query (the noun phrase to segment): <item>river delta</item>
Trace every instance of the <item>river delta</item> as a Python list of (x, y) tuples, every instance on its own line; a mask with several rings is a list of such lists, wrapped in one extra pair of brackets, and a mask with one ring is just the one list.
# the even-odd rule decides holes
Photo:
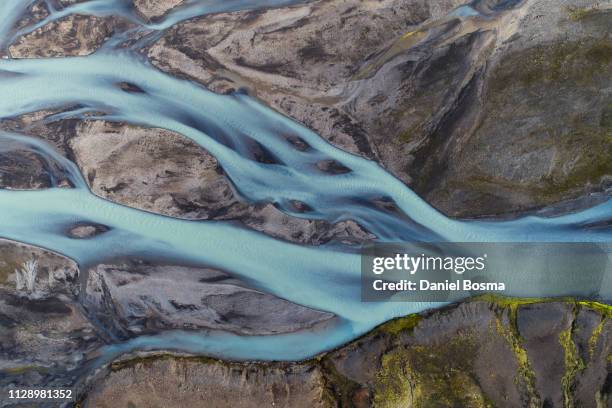
[[(611, 404), (611, 275), (604, 269), (596, 285), (583, 292), (554, 286), (554, 275), (527, 276), (519, 261), (511, 279), (528, 283), (529, 298), (484, 296), (459, 302), (362, 302), (359, 247), (365, 243), (420, 242), (610, 242), (611, 72), (610, 6), (608, 2), (535, 0), (431, 0), (320, 0), (316, 1), (256, 0), (7, 0), (0, 4), (0, 131), (0, 388), (71, 388), (77, 405), (91, 407), (207, 406), (544, 407), (602, 407)], [(26, 406), (1, 396), (0, 406)], [(58, 406), (54, 400), (36, 406)]]

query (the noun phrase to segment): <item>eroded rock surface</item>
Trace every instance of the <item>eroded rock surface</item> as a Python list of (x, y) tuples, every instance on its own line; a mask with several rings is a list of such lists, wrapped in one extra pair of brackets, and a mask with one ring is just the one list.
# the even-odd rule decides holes
[(49, 156), (30, 143), (34, 139), (0, 132), (0, 188), (21, 190), (30, 189), (38, 189), (54, 187), (71, 187), (71, 182), (65, 168), (54, 158)]
[(95, 16), (69, 15), (53, 21), (37, 29), (18, 38), (9, 48), (9, 53), (12, 58), (32, 58), (78, 56), (88, 55), (97, 50), (110, 36), (116, 30), (128, 28), (128, 23), (114, 17), (100, 18)]
[[(197, 80), (219, 93), (245, 88), (265, 103), (312, 128), (341, 148), (376, 159), (438, 208), (453, 216), (480, 216), (527, 210), (607, 188), (611, 170), (610, 118), (611, 38), (606, 26), (611, 12), (606, 4), (590, 1), (531, 0), (520, 2), (473, 2), (474, 9), (450, 11), (461, 2), (320, 1), (278, 10), (230, 13), (208, 16), (178, 24), (149, 50), (149, 58), (162, 70)], [(480, 16), (460, 19), (457, 15), (481, 12)]]
[[(317, 328), (334, 318), (332, 314), (304, 307), (274, 296), (251, 289), (243, 282), (225, 273), (210, 269), (172, 265), (164, 265), (138, 260), (96, 265), (85, 270), (83, 277), (74, 261), (62, 256), (33, 246), (0, 239), (0, 387), (73, 387), (86, 373), (87, 365), (98, 356), (102, 345), (115, 343), (144, 334), (153, 334), (173, 329), (192, 330), (214, 329), (234, 332), (243, 335), (269, 335)], [(77, 229), (91, 227), (98, 233), (104, 233), (102, 225), (78, 225)], [(4, 400), (0, 399), (0, 407), (9, 406)], [(79, 239), (91, 238), (90, 234), (84, 233)]]
[[(481, 216), (526, 211), (594, 192), (607, 191), (610, 186), (610, 114), (611, 41), (607, 25), (611, 10), (606, 3), (577, 0), (562, 3), (551, 0), (528, 0), (520, 2), (479, 1), (460, 8), (462, 1), (351, 1), (316, 1), (291, 7), (210, 15), (177, 24), (146, 52), (154, 65), (174, 75), (197, 80), (212, 90), (225, 93), (244, 88), (268, 105), (310, 127), (341, 148), (377, 160), (435, 206), (451, 216)], [(19, 39), (10, 47), (13, 57), (31, 57), (87, 54), (100, 47), (106, 37), (127, 23), (111, 18), (99, 21), (93, 16), (72, 15), (51, 22)], [(136, 1), (133, 7), (147, 19), (156, 19), (182, 3), (177, 0), (159, 2)], [(21, 28), (48, 15), (43, 4), (35, 3)]]
[(170, 329), (197, 329), (208, 328), (229, 331), (245, 335), (262, 335), (291, 332), (310, 328), (329, 319), (334, 315), (300, 306), (270, 295), (250, 289), (241, 281), (217, 270), (179, 266), (149, 265), (135, 262), (113, 265), (99, 265), (89, 271), (84, 305), (106, 329), (123, 338)]
[[(275, 237), (295, 242), (316, 245), (324, 244), (332, 241), (352, 245), (371, 240), (375, 237), (353, 221), (344, 221), (333, 224), (320, 220), (310, 220), (290, 216), (282, 212), (271, 203), (260, 203), (248, 204), (235, 191), (215, 158), (204, 149), (186, 137), (164, 129), (139, 127), (123, 123), (114, 123), (98, 120), (67, 119), (53, 120), (54, 115), (62, 110), (35, 112), (0, 122), (0, 129), (26, 134), (46, 140), (62, 155), (74, 161), (79, 167), (87, 183), (95, 194), (121, 204), (164, 215), (193, 220), (236, 220), (248, 227)], [(14, 177), (0, 186), (28, 188), (48, 187), (37, 180), (49, 181), (48, 171), (41, 167), (36, 167), (30, 161), (24, 164), (28, 172), (19, 179)], [(16, 156), (11, 152), (11, 165), (6, 170), (18, 175), (21, 168)], [(57, 184), (61, 184), (62, 174), (56, 175)], [(0, 160), (0, 178), (2, 175), (2, 164)]]
[[(76, 157), (77, 163), (96, 194), (130, 206), (166, 215), (198, 219), (214, 218), (217, 213), (238, 203), (216, 160), (192, 141), (178, 134), (161, 129), (149, 129), (98, 121), (80, 123), (76, 130), (76, 137), (70, 140), (70, 145)], [(123, 169), (129, 171), (117, 171)]]
[(89, 239), (106, 232), (110, 229), (107, 226), (99, 224), (91, 223), (78, 223), (66, 231), (68, 233), (66, 234), (72, 238), (81, 239)]
[[(481, 1), (459, 8), (461, 1), (351, 1), (318, 1), (277, 9), (225, 13), (200, 17), (177, 24), (146, 51), (152, 64), (174, 75), (197, 80), (214, 91), (225, 93), (244, 88), (269, 106), (309, 126), (341, 148), (377, 160), (435, 206), (451, 216), (487, 216), (528, 211), (566, 200), (610, 189), (610, 115), (611, 41), (607, 24), (611, 12), (608, 4), (578, 0), (561, 3), (551, 0), (528, 0), (520, 2)], [(96, 17), (76, 15), (53, 21), (37, 30), (47, 30), (52, 34), (29, 33), (12, 45), (15, 56), (28, 57), (76, 53), (88, 53), (101, 45), (103, 38), (123, 24), (106, 29), (107, 33), (91, 35), (91, 44), (68, 32), (82, 32)], [(136, 9), (153, 20), (179, 4), (173, 0), (166, 2), (135, 2)], [(31, 13), (34, 19), (46, 16), (38, 3)], [(66, 44), (62, 35), (78, 43)], [(96, 31), (107, 24), (95, 23)], [(76, 24), (74, 29), (57, 25)]]
[[(153, 358), (149, 361), (120, 363), (115, 366), (116, 370), (103, 385), (94, 388), (85, 406), (104, 408), (133, 406), (144, 407), (153, 405), (185, 407), (258, 407), (271, 406), (301, 408), (329, 407), (324, 398), (326, 393), (324, 377), (318, 368), (295, 365), (278, 365), (263, 369), (259, 364), (227, 364), (213, 360), (193, 358), (176, 358), (169, 356), (161, 359)], [(131, 390), (129, 394), (118, 391), (127, 388)]]
[(0, 152), (0, 184), (3, 188), (18, 189), (32, 189), (47, 188), (52, 186), (52, 180), (43, 160), (35, 154), (26, 150), (12, 150)]
[[(4, 390), (10, 384), (19, 384), (23, 386), (35, 386), (68, 387), (75, 381), (68, 372), (78, 367), (88, 358), (88, 354), (93, 352), (104, 343), (95, 326), (90, 323), (76, 299), (80, 289), (78, 283), (79, 270), (73, 261), (54, 253), (27, 245), (0, 239), (0, 385)], [(0, 399), (0, 406), (4, 406), (5, 400)]]
[(149, 52), (150, 60), (160, 68), (173, 74), (194, 78), (213, 90), (224, 93), (245, 87), (255, 96), (271, 106), (316, 130), (329, 140), (346, 150), (361, 153), (372, 158), (376, 154), (363, 126), (346, 111), (336, 106), (343, 98), (343, 87), (356, 72), (366, 56), (374, 53), (410, 28), (430, 17), (449, 10), (460, 2), (442, 1), (431, 7), (421, 2), (382, 1), (314, 2), (294, 7), (213, 15), (175, 25)]
[[(500, 299), (493, 302), (471, 301), (426, 315), (406, 317), (387, 323), (365, 336), (339, 349), (303, 363), (239, 363), (223, 362), (208, 358), (150, 354), (125, 358), (113, 364), (106, 373), (100, 375), (83, 398), (85, 407), (138, 406), (165, 406), (179, 400), (181, 406), (204, 407), (257, 407), (261, 406), (366, 407), (456, 406), (465, 407), (579, 406), (596, 407), (609, 405), (612, 391), (609, 386), (612, 345), (612, 323), (609, 306), (592, 303), (559, 302), (537, 303)], [(541, 313), (549, 324), (538, 324)], [(555, 367), (552, 373), (543, 369)], [(134, 392), (121, 392), (128, 388)]]
[[(59, 294), (74, 295), (78, 294), (79, 289), (77, 280), (79, 271), (75, 262), (58, 254), (32, 246), (7, 240), (0, 239), (0, 287), (4, 287), (27, 296), (42, 297)], [(31, 269), (31, 285), (26, 285), (25, 277), (21, 271), (25, 269)]]
[(134, 0), (133, 4), (136, 10), (148, 20), (155, 20), (161, 17), (173, 8), (182, 4), (185, 0)]
[[(69, 142), (77, 161), (92, 189), (98, 195), (129, 206), (161, 214), (188, 219), (237, 219), (249, 227), (276, 237), (301, 243), (322, 244), (333, 240), (353, 245), (374, 238), (354, 222), (348, 221), (332, 225), (324, 221), (315, 221), (291, 217), (267, 203), (249, 205), (239, 198), (214, 157), (189, 139), (175, 133), (161, 129), (137, 127), (100, 121), (87, 121), (77, 124), (75, 137)], [(118, 172), (117, 168), (130, 169), (126, 172)]]

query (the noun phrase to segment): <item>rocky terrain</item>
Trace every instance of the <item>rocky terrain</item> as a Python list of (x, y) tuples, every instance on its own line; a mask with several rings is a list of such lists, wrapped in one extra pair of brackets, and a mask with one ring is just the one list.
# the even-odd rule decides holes
[[(77, 7), (82, 0), (33, 1), (28, 14), (14, 27), (15, 41), (0, 55), (15, 58), (85, 56), (103, 48), (115, 34), (131, 30), (124, 45), (149, 34), (140, 51), (158, 70), (199, 83), (216, 93), (246, 92), (274, 109), (310, 127), (335, 146), (380, 163), (438, 209), (455, 218), (522, 213), (544, 207), (552, 216), (608, 198), (612, 169), (612, 129), (610, 3), (591, 0), (474, 0), (468, 7), (463, 0), (316, 0), (289, 7), (217, 14), (189, 19), (157, 33), (151, 28), (174, 8), (188, 5), (182, 0), (135, 0), (123, 15), (98, 17), (79, 12), (49, 19), (52, 8)], [(93, 372), (86, 371), (103, 346), (166, 330), (223, 330), (242, 335), (271, 335), (315, 328), (334, 320), (333, 314), (304, 307), (257, 290), (223, 271), (157, 259), (110, 259), (95, 265), (79, 265), (57, 253), (0, 239), (0, 387), (78, 387), (79, 406), (90, 407), (338, 407), (612, 407), (612, 313), (609, 306), (586, 301), (483, 298), (392, 321), (340, 348), (300, 363), (227, 362), (207, 357), (157, 352), (131, 354)], [(162, 215), (192, 220), (229, 220), (280, 239), (308, 245), (343, 244), (355, 246), (376, 238), (352, 220), (333, 224), (289, 216), (269, 202), (246, 203), (214, 156), (189, 139), (172, 131), (92, 118), (94, 113), (61, 115), (81, 107), (70, 106), (0, 119), (0, 130), (28, 135), (50, 144), (57, 152), (77, 164), (91, 192), (110, 201)], [(0, 189), (71, 187), (61, 165), (44, 158), (32, 145), (0, 133)], [(107, 230), (107, 226), (82, 222), (64, 232), (71, 239), (88, 239)], [(127, 92), (139, 92), (128, 83), (114, 84)]]
[[(253, 407), (258, 406), (344, 406), (348, 407), (445, 406), (477, 407), (508, 406), (554, 407), (559, 406), (609, 407), (612, 346), (612, 316), (609, 305), (569, 300), (547, 301), (485, 297), (419, 315), (412, 315), (386, 323), (365, 336), (337, 350), (300, 363), (231, 363), (205, 357), (154, 353), (127, 356), (92, 374), (78, 389), (82, 406), (100, 407), (183, 406)], [(135, 261), (94, 266), (87, 271), (85, 287), (79, 285), (79, 270), (72, 261), (48, 251), (9, 241), (0, 241), (0, 267), (0, 381), (2, 385), (70, 387), (83, 377), (79, 369), (96, 356), (101, 346), (115, 339), (172, 328), (188, 329), (210, 327), (250, 334), (275, 333), (308, 327), (331, 317), (249, 289), (241, 282), (219, 271), (183, 266), (164, 266)], [(257, 313), (262, 310), (276, 318), (272, 321)]]
[(154, 353), (126, 357), (98, 373), (82, 396), (82, 407), (143, 407), (172, 405), (198, 407), (258, 407), (262, 406), (305, 407), (607, 407), (612, 401), (610, 370), (612, 363), (612, 321), (609, 307), (589, 302), (559, 301), (540, 303), (528, 300), (485, 299), (467, 302), (428, 314), (408, 316), (385, 324), (360, 339), (334, 351), (301, 363), (230, 363), (203, 357)]
[(309, 328), (332, 318), (332, 314), (315, 311), (249, 288), (242, 282), (224, 273), (210, 269), (165, 265), (153, 265), (141, 262), (133, 261), (114, 265), (98, 265), (88, 271), (88, 278), (84, 302), (85, 309), (91, 311), (97, 321), (118, 338), (126, 338), (142, 334), (149, 334), (169, 329), (197, 329), (208, 328), (229, 331), (244, 335), (265, 335), (292, 332)]
[[(46, 294), (55, 294), (74, 295), (78, 293), (77, 280), (79, 274), (78, 267), (73, 261), (65, 257), (40, 248), (3, 239), (0, 239), (0, 285), (4, 286), (8, 285), (25, 292), (34, 297)], [(32, 276), (30, 287), (25, 284), (26, 280), (22, 278), (23, 285), (19, 288), (17, 271), (22, 270), (29, 261), (34, 261), (38, 264), (33, 268), (37, 271)]]
[(28, 150), (20, 150), (17, 149), (0, 153), (0, 184), (5, 188), (11, 188), (16, 189), (27, 187), (34, 189), (52, 187), (51, 178), (46, 170), (44, 161)]
[[(179, 218), (198, 220), (235, 220), (248, 227), (285, 240), (316, 245), (332, 242), (352, 245), (373, 239), (373, 235), (364, 230), (356, 222), (348, 221), (331, 224), (325, 221), (296, 218), (283, 213), (270, 203), (247, 204), (235, 190), (214, 157), (191, 140), (176, 133), (161, 129), (140, 127), (122, 123), (114, 123), (98, 120), (62, 119), (52, 120), (59, 111), (42, 111), (0, 121), (0, 129), (41, 138), (52, 145), (60, 154), (76, 162), (93, 193), (112, 201), (147, 211)], [(6, 157), (0, 152), (0, 188), (28, 189), (49, 187), (52, 168), (41, 166), (38, 160), (30, 154), (21, 159), (18, 147), (6, 146)], [(62, 174), (55, 176), (61, 186)], [(15, 175), (2, 178), (5, 173)]]
[(384, 1), (317, 1), (285, 9), (221, 14), (201, 17), (174, 26), (148, 52), (149, 59), (162, 70), (198, 81), (218, 92), (229, 92), (242, 87), (271, 107), (309, 126), (339, 147), (378, 160), (429, 202), (451, 216), (479, 216), (523, 211), (608, 188), (610, 172), (610, 80), (612, 73), (609, 2), (531, 0), (519, 1), (479, 1), (454, 11), (461, 1), (411, 2), (388, 0)]
[(150, 21), (154, 21), (160, 18), (165, 15), (168, 11), (184, 3), (184, 0), (134, 0), (133, 5), (137, 12), (147, 20)]
[[(80, 378), (78, 370), (89, 360), (97, 356), (98, 351), (103, 345), (143, 334), (151, 334), (170, 329), (193, 330), (214, 329), (230, 331), (244, 335), (285, 333), (311, 328), (332, 318), (331, 314), (309, 309), (249, 288), (245, 283), (221, 271), (177, 265), (162, 265), (134, 259), (128, 261), (91, 266), (82, 273), (74, 262), (62, 256), (36, 247), (0, 239), (0, 388), (8, 385), (71, 386)], [(79, 225), (69, 233), (76, 239), (86, 239), (103, 227)]]
[[(225, 93), (244, 89), (271, 107), (307, 125), (337, 146), (380, 162), (433, 205), (451, 216), (472, 217), (522, 212), (608, 190), (610, 177), (610, 111), (611, 43), (608, 24), (611, 12), (608, 3), (582, 0), (569, 1), (529, 0), (508, 2), (476, 1), (471, 8), (458, 1), (412, 2), (388, 1), (318, 1), (277, 9), (214, 14), (184, 21), (165, 31), (163, 37), (144, 51), (155, 66), (176, 76), (197, 80), (213, 91)], [(132, 23), (109, 17), (111, 28), (91, 16), (75, 14), (56, 20), (18, 38), (10, 48), (12, 57), (27, 58), (89, 54), (99, 48), (114, 30), (125, 30)], [(121, 192), (126, 204), (174, 215), (207, 218), (201, 211), (169, 208), (168, 199), (157, 208), (137, 191), (128, 199)], [(135, 3), (134, 12), (146, 19), (157, 19), (180, 2), (140, 2)], [(299, 242), (321, 243), (317, 226), (302, 225)], [(42, 19), (46, 14), (43, 3), (36, 3), (28, 20), (17, 25)], [(280, 215), (272, 224), (304, 224)], [(85, 27), (59, 27), (66, 24), (92, 24), (92, 31)], [(175, 200), (188, 206), (200, 198)], [(158, 130), (142, 130), (153, 138), (158, 137)], [(228, 197), (227, 188), (214, 194)], [(178, 136), (176, 150), (185, 145)], [(92, 165), (105, 159), (98, 156)]]
[(9, 55), (14, 58), (54, 57), (70, 55), (70, 56), (87, 55), (94, 51), (107, 39), (113, 30), (117, 29), (118, 21), (114, 19), (105, 19), (92, 16), (71, 15), (50, 23), (22, 37), (9, 47)]
[[(50, 4), (59, 9), (77, 5), (86, 0), (56, 0), (51, 3), (43, 0), (38, 0), (33, 2), (28, 15), (16, 24), (15, 31), (17, 38), (10, 46), (8, 50), (8, 56), (15, 58), (35, 58), (76, 56), (89, 55), (101, 47), (113, 34), (137, 27), (128, 16), (123, 17), (109, 16), (99, 17), (77, 12), (55, 19), (51, 19), (45, 24), (33, 30), (27, 28), (50, 17)], [(181, 4), (184, 0), (169, 0), (165, 1), (149, 0), (134, 0), (132, 10), (133, 14), (132, 18), (139, 18), (146, 22), (154, 22), (158, 20), (171, 9)], [(145, 32), (136, 32), (126, 38), (126, 43), (141, 36)]]
[(78, 276), (79, 272), (77, 265), (65, 257), (34, 247), (0, 239), (0, 386), (4, 389), (6, 385), (15, 382), (22, 384), (47, 384), (51, 386), (65, 386), (75, 381), (67, 372), (79, 366), (90, 352), (94, 352), (103, 342), (95, 327), (88, 320), (81, 306), (75, 300), (79, 292)]

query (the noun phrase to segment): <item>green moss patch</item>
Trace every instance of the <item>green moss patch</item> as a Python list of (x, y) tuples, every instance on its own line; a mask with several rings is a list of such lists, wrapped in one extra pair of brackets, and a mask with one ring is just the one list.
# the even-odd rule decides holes
[[(537, 392), (535, 384), (536, 375), (532, 367), (526, 350), (523, 346), (523, 340), (518, 332), (517, 321), (518, 310), (520, 306), (545, 302), (554, 301), (556, 299), (544, 298), (513, 298), (487, 294), (474, 299), (488, 301), (498, 308), (497, 313), (497, 318), (495, 322), (495, 327), (497, 331), (506, 341), (513, 352), (517, 366), (517, 371), (515, 379), (515, 383), (523, 385), (527, 392), (530, 404), (537, 407), (540, 403), (540, 398)], [(505, 326), (502, 320), (504, 311), (507, 311), (508, 315), (509, 324)]]
[(578, 373), (584, 370), (586, 367), (579, 355), (577, 348), (572, 338), (572, 328), (571, 326), (560, 334), (559, 341), (564, 350), (564, 357), (565, 371), (561, 381), (565, 407), (573, 407), (573, 390), (574, 380)]
[(416, 381), (414, 374), (410, 367), (410, 359), (408, 353), (403, 349), (399, 348), (388, 353), (382, 356), (380, 369), (376, 376), (374, 387), (374, 407), (379, 408), (390, 408), (404, 406), (415, 406), (414, 401), (420, 397), (420, 393), (421, 387)]
[(535, 381), (536, 377), (528, 357), (526, 350), (523, 346), (523, 340), (519, 335), (516, 326), (516, 309), (513, 304), (511, 311), (511, 322), (509, 326), (504, 325), (499, 317), (496, 321), (496, 328), (498, 332), (507, 342), (514, 354), (517, 365), (517, 373), (515, 379), (515, 383), (523, 385), (527, 391), (529, 400), (532, 401), (530, 405), (538, 406), (540, 402), (540, 398), (536, 390)]
[(377, 333), (385, 333), (393, 335), (399, 334), (403, 332), (407, 333), (411, 333), (418, 324), (422, 320), (422, 316), (419, 314), (414, 314), (403, 317), (397, 318), (383, 324), (376, 329), (375, 329)]
[(422, 407), (445, 406), (470, 407), (492, 407), (491, 403), (480, 387), (473, 373), (473, 359), (477, 352), (477, 343), (470, 333), (463, 333), (445, 342), (430, 346), (397, 347), (383, 355), (374, 385), (374, 395), (373, 402), (375, 407)]
[(576, 301), (577, 305), (586, 308), (593, 310), (597, 312), (602, 315), (602, 317), (608, 318), (612, 318), (612, 305), (604, 304), (599, 302), (591, 301)]
[(595, 311), (601, 315), (601, 320), (595, 328), (591, 334), (588, 345), (589, 356), (590, 360), (594, 358), (599, 338), (608, 319), (612, 318), (612, 306), (604, 304), (598, 302), (588, 301), (578, 301), (577, 304), (579, 307), (583, 307)]

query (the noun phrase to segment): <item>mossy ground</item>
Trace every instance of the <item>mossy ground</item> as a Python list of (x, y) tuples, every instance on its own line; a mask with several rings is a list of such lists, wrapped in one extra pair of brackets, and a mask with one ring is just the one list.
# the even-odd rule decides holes
[[(509, 87), (518, 85), (535, 87), (552, 84), (564, 85), (560, 82), (574, 81), (573, 85), (589, 85), (596, 81), (598, 76), (605, 76), (611, 60), (612, 43), (609, 39), (603, 38), (601, 39), (588, 39), (577, 41), (558, 42), (534, 47), (508, 56), (501, 63), (500, 69), (491, 78), (492, 89), (497, 92), (503, 91)], [(512, 64), (513, 70), (509, 69)]]
[(374, 384), (373, 406), (378, 408), (405, 407), (449, 407), (456, 406), (467, 407), (492, 407), (492, 403), (486, 397), (472, 373), (473, 356), (477, 351), (477, 345), (470, 333), (465, 333), (446, 342), (431, 346), (420, 346), (398, 347), (388, 352), (382, 356), (380, 369), (377, 374)]
[[(597, 312), (601, 317), (601, 321), (593, 331), (589, 340), (589, 357), (593, 358), (598, 339), (606, 322), (612, 315), (612, 306), (593, 301), (583, 300), (578, 300), (571, 298), (511, 298), (492, 295), (485, 295), (474, 299), (488, 301), (503, 310), (508, 310), (509, 326), (504, 326), (499, 318), (497, 323), (498, 331), (507, 339), (513, 350), (519, 367), (517, 381), (524, 381), (531, 396), (531, 402), (537, 406), (540, 402), (535, 387), (535, 374), (532, 368), (526, 351), (522, 345), (523, 341), (516, 325), (517, 311), (520, 306), (545, 302), (565, 302), (572, 305), (574, 309), (574, 315), (581, 308), (586, 308)], [(573, 324), (560, 334), (559, 341), (564, 351), (564, 361), (565, 371), (561, 381), (565, 407), (574, 407), (573, 390), (575, 379), (587, 366), (581, 358), (573, 338)]]
[(561, 380), (564, 400), (564, 406), (569, 408), (574, 406), (572, 393), (575, 377), (587, 367), (584, 362), (580, 357), (576, 346), (572, 338), (572, 326), (571, 326), (560, 334), (559, 340), (564, 350), (564, 356), (565, 372)]
[(508, 326), (502, 322), (501, 316), (498, 316), (496, 322), (496, 330), (506, 341), (514, 354), (517, 367), (515, 382), (519, 387), (524, 387), (527, 393), (527, 402), (529, 407), (533, 407), (540, 406), (540, 398), (537, 392), (535, 383), (536, 377), (526, 350), (523, 345), (523, 340), (520, 336), (516, 324), (516, 316), (518, 305), (529, 303), (516, 302), (518, 303), (509, 303), (509, 317), (510, 321)]
[(376, 376), (374, 387), (374, 392), (373, 403), (376, 408), (391, 408), (401, 406), (414, 406), (415, 400), (419, 399), (421, 395), (421, 387), (417, 382), (413, 371), (410, 367), (410, 355), (404, 348), (398, 348), (383, 355), (381, 359), (381, 366)]
[[(575, 405), (573, 397), (573, 393), (576, 377), (587, 368), (587, 363), (581, 358), (574, 340), (574, 327), (573, 324), (562, 332), (559, 337), (559, 341), (563, 348), (564, 352), (564, 358), (565, 372), (562, 379), (562, 387), (565, 407), (573, 408)], [(612, 318), (612, 306), (592, 301), (582, 301), (574, 301), (574, 313), (576, 314), (580, 308), (585, 308), (594, 311), (600, 315), (601, 319), (597, 326), (593, 330), (590, 336), (588, 344), (588, 359), (591, 360), (595, 357), (596, 350), (600, 336), (608, 319)], [(596, 396), (596, 401), (601, 398), (600, 391)], [(608, 355), (608, 363), (612, 355)]]
[[(485, 83), (481, 116), (475, 124), (464, 148), (466, 160), (457, 159), (456, 166), (462, 171), (454, 170), (448, 174), (445, 184), (449, 191), (468, 192), (476, 207), (484, 207), (494, 213), (503, 212), (509, 197), (516, 197), (516, 203), (510, 203), (513, 211), (539, 207), (579, 196), (586, 190), (599, 189), (604, 177), (612, 174), (612, 103), (600, 90), (609, 87), (609, 79), (612, 75), (612, 43), (607, 37), (587, 38), (577, 41), (560, 41), (506, 53), (500, 60), (490, 64)], [(473, 150), (492, 158), (482, 161), (466, 159), (475, 156)], [(495, 162), (508, 161), (514, 165), (495, 167)], [(541, 154), (541, 163), (535, 164), (533, 154)], [(409, 131), (399, 136), (404, 140), (411, 140)]]
[(580, 300), (575, 303), (581, 307), (587, 308), (595, 311), (601, 314), (602, 318), (612, 318), (612, 305), (604, 304), (599, 302), (593, 301), (584, 300)]
[(377, 332), (390, 334), (395, 335), (404, 332), (410, 333), (418, 324), (422, 319), (422, 315), (418, 314), (412, 314), (407, 316), (394, 319), (380, 326), (376, 330)]
[[(589, 349), (589, 358), (591, 359), (594, 357), (598, 344), (599, 339), (608, 320), (612, 318), (612, 305), (603, 304), (598, 302), (588, 301), (578, 301), (577, 304), (580, 307), (586, 308), (595, 311), (601, 315), (601, 320), (595, 328), (591, 334), (588, 345)], [(608, 355), (609, 360), (612, 356), (612, 355)]]
[[(371, 401), (374, 407), (390, 408), (395, 407), (492, 407), (493, 403), (482, 390), (473, 372), (473, 357), (478, 351), (478, 341), (469, 332), (465, 332), (449, 341), (432, 346), (403, 345), (399, 336), (411, 336), (425, 316), (421, 314), (414, 314), (390, 321), (378, 327), (367, 336), (389, 336), (390, 349), (380, 357), (380, 363), (371, 387)], [(576, 311), (582, 307), (594, 310), (602, 316), (602, 322), (593, 332), (590, 342), (596, 342), (605, 321), (612, 312), (612, 307), (598, 302), (568, 298), (514, 298), (495, 295), (483, 295), (468, 300), (489, 302), (498, 314), (494, 329), (505, 339), (514, 355), (517, 366), (515, 382), (525, 393), (527, 406), (534, 407), (541, 406), (542, 402), (536, 388), (536, 375), (517, 326), (517, 316), (521, 307), (545, 302), (565, 302), (573, 306)], [(565, 372), (561, 384), (567, 404), (572, 404), (573, 385), (576, 377), (585, 367), (585, 362), (580, 359), (570, 327), (560, 335), (559, 340), (564, 350)], [(363, 386), (346, 378), (333, 369), (333, 364), (331, 360), (324, 362), (324, 370), (333, 374), (328, 378), (337, 384), (334, 394), (341, 396), (337, 400), (341, 406), (353, 406), (350, 396)]]

